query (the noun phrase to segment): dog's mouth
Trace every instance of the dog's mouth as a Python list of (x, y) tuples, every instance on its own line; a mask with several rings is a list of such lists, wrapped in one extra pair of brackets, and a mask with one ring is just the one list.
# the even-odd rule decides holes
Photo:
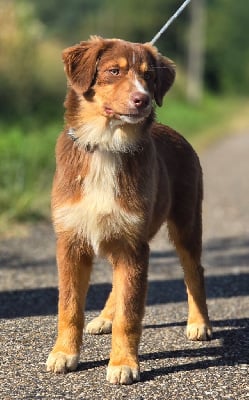
[(148, 108), (140, 111), (135, 110), (127, 113), (121, 113), (117, 112), (110, 107), (106, 106), (104, 108), (104, 112), (107, 117), (119, 120), (124, 123), (136, 124), (142, 122), (149, 116), (150, 112), (150, 107), (146, 107)]

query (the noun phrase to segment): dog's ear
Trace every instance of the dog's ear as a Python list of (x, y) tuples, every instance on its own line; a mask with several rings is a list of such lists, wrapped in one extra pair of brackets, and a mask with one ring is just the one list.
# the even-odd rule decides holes
[(175, 66), (173, 62), (169, 59), (165, 57), (158, 53), (156, 60), (156, 77), (155, 84), (154, 97), (156, 102), (158, 106), (162, 106), (163, 100), (163, 98), (168, 90), (169, 90), (173, 83), (175, 78)]
[(91, 86), (96, 72), (96, 66), (98, 58), (100, 55), (101, 50), (103, 50), (105, 43), (104, 39), (97, 37), (92, 37), (89, 41), (81, 42), (77, 45), (68, 48), (63, 51), (62, 56), (63, 59), (65, 72), (68, 78), (70, 83), (76, 92), (83, 93), (83, 94), (87, 92)]
[(155, 71), (154, 97), (154, 98), (158, 106), (161, 106), (163, 102), (163, 98), (172, 85), (174, 81), (175, 77), (175, 65), (172, 60), (168, 58), (161, 55), (156, 48), (149, 43), (144, 44), (147, 50), (153, 58), (153, 68)]

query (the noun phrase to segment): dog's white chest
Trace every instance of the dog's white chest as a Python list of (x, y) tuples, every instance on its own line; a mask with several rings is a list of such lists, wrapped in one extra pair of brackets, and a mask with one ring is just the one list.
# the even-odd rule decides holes
[(64, 206), (56, 210), (55, 215), (56, 222), (65, 229), (72, 229), (79, 235), (85, 238), (93, 248), (96, 254), (100, 253), (100, 249), (102, 241), (107, 241), (113, 238), (119, 238), (126, 235), (128, 230), (134, 230), (139, 224), (140, 220), (138, 216), (121, 208), (116, 200), (119, 190), (117, 178), (121, 162), (118, 155), (110, 152), (94, 152), (92, 159), (89, 172), (84, 180), (82, 189), (83, 193), (82, 199), (78, 202), (74, 204)]

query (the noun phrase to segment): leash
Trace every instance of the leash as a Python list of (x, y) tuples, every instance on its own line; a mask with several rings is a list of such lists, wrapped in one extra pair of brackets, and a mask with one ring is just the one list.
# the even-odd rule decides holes
[(190, 2), (192, 0), (185, 0), (184, 2), (177, 10), (173, 15), (165, 24), (161, 29), (153, 38), (150, 43), (150, 44), (154, 45), (155, 43), (166, 30), (171, 24), (180, 14), (184, 9)]

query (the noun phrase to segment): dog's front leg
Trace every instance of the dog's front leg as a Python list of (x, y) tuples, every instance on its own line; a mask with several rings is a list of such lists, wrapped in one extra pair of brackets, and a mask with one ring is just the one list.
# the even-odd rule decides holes
[(65, 237), (59, 237), (57, 241), (57, 259), (59, 278), (59, 304), (58, 327), (58, 337), (54, 347), (47, 360), (47, 370), (58, 373), (64, 373), (70, 370), (75, 370), (77, 367), (82, 340), (82, 336), (84, 320), (84, 305), (88, 287), (92, 263), (92, 257), (80, 254), (79, 249), (69, 244)]
[(140, 245), (139, 250), (135, 252), (131, 250), (119, 256), (112, 259), (114, 271), (114, 291), (116, 300), (112, 331), (112, 348), (107, 373), (107, 379), (110, 383), (119, 384), (130, 384), (135, 381), (139, 381), (140, 375), (138, 357), (138, 349), (142, 327), (141, 325), (144, 312), (147, 284), (147, 277), (149, 250), (148, 244)]

